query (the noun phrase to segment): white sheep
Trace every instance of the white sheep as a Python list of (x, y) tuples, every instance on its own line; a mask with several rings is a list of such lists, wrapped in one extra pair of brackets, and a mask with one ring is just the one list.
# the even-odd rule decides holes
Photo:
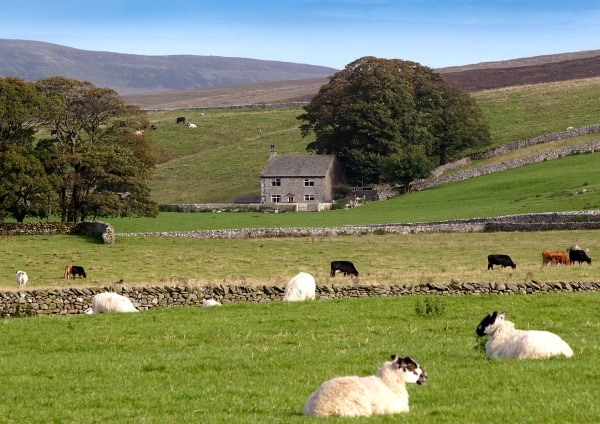
[(201, 306), (204, 307), (221, 306), (221, 303), (213, 299), (207, 299), (203, 301)]
[(486, 343), (486, 353), (488, 358), (528, 359), (531, 358), (546, 358), (558, 355), (572, 356), (573, 352), (569, 345), (557, 335), (547, 331), (527, 330), (516, 330), (512, 322), (505, 320), (506, 312), (499, 313), (493, 312), (483, 319), (477, 328), (476, 333), (480, 338), (486, 334), (490, 336)]
[(427, 374), (415, 361), (408, 357), (404, 358), (392, 354), (392, 362), (386, 362), (382, 365), (374, 376), (364, 377), (352, 376), (336, 378), (323, 383), (307, 400), (303, 409), (303, 414), (320, 417), (333, 416), (353, 417), (358, 416), (369, 416), (373, 414), (387, 414), (405, 412), (409, 411), (408, 401), (409, 397), (405, 384), (410, 383), (424, 384), (427, 379)]
[(188, 128), (193, 129), (197, 128), (197, 125), (196, 125), (192, 123), (189, 123), (187, 124)]
[(93, 313), (114, 312), (138, 312), (138, 311), (127, 297), (111, 292), (104, 292), (95, 295), (92, 299), (92, 307)]
[(295, 301), (314, 300), (315, 298), (316, 284), (313, 276), (304, 272), (301, 272), (290, 279), (285, 286), (283, 301)]
[(18, 285), (18, 289), (25, 288), (25, 287), (28, 280), (28, 276), (27, 276), (26, 272), (20, 270), (16, 272), (15, 276), (15, 280)]
[(575, 245), (573, 245), (567, 248), (565, 251), (568, 253), (571, 251), (580, 250), (582, 250), (577, 244)]

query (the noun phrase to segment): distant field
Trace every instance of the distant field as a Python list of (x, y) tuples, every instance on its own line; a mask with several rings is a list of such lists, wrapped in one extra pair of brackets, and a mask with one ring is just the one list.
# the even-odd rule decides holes
[[(160, 203), (212, 203), (229, 202), (239, 195), (256, 195), (260, 193), (259, 176), (268, 158), (270, 145), (274, 143), (279, 154), (307, 154), (305, 147), (313, 138), (302, 138), (298, 127), (300, 122), (295, 118), (304, 111), (300, 108), (289, 109), (225, 110), (206, 111), (203, 118), (197, 117), (198, 111), (151, 112), (148, 117), (159, 128), (151, 133), (154, 148), (174, 159), (158, 166), (151, 187), (154, 199)], [(473, 94), (491, 123), (492, 143), (491, 147), (536, 136), (565, 130), (569, 126), (578, 127), (600, 122), (600, 78), (585, 80), (546, 84), (481, 92)], [(184, 126), (174, 124), (177, 116), (185, 116), (187, 120), (199, 125), (195, 131)], [(577, 138), (565, 142), (581, 144), (590, 138)], [(527, 155), (531, 152), (516, 152), (512, 155)]]
[[(214, 308), (177, 308), (137, 313), (3, 319), (0, 347), (0, 421), (8, 423), (190, 423), (321, 423), (325, 422), (414, 423), (593, 423), (600, 415), (597, 363), (600, 359), (599, 293), (579, 293), (526, 296), (472, 296), (435, 298), (443, 302), (446, 312), (440, 316), (417, 316), (414, 302), (424, 297), (408, 297), (331, 300), (295, 303), (237, 304)], [(324, 380), (347, 375), (371, 376), (393, 354), (412, 357), (429, 374), (426, 385), (409, 384), (410, 412), (362, 419), (319, 419), (302, 416), (302, 408), (307, 398)], [(517, 328), (547, 330), (560, 335), (574, 350), (573, 358), (558, 357), (547, 360), (488, 360), (478, 346), (474, 330), (484, 316), (494, 311), (506, 311)]]

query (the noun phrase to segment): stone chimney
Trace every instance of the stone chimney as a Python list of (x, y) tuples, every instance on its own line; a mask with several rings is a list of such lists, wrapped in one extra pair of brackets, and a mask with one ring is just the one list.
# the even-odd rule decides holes
[(270, 159), (271, 159), (276, 156), (277, 153), (276, 152), (275, 145), (271, 145), (270, 152)]

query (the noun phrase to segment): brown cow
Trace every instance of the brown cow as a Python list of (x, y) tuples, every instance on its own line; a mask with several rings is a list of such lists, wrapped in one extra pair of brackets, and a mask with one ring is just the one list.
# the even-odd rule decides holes
[(570, 265), (570, 261), (566, 256), (564, 252), (557, 250), (546, 250), (542, 252), (543, 261), (543, 265), (545, 265), (549, 262), (552, 264), (557, 264), (559, 263), (565, 265)]
[(67, 279), (69, 279), (71, 275), (71, 266), (67, 265), (65, 268), (64, 274), (64, 278)]

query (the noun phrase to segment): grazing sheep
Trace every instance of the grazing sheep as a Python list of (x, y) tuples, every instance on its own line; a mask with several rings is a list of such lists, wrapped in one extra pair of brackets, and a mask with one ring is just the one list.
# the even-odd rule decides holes
[(201, 306), (204, 307), (221, 306), (221, 303), (213, 299), (208, 299), (203, 301)]
[(28, 276), (27, 276), (26, 272), (20, 270), (16, 272), (15, 276), (15, 280), (18, 285), (18, 289), (25, 288), (25, 287), (28, 280)]
[(557, 335), (547, 331), (525, 330), (515, 330), (514, 323), (505, 320), (506, 312), (499, 313), (493, 312), (484, 318), (475, 331), (480, 338), (486, 334), (490, 336), (486, 343), (486, 353), (488, 358), (503, 358), (516, 359), (545, 358), (558, 355), (572, 356), (573, 352), (569, 345)]
[(143, 135), (143, 134), (145, 130), (143, 129), (142, 129), (135, 131), (135, 133), (133, 134), (140, 136), (138, 135)]
[(567, 248), (565, 251), (568, 253), (571, 251), (580, 250), (582, 250), (577, 244), (575, 245), (573, 245)]
[(405, 384), (410, 383), (424, 384), (427, 379), (427, 375), (414, 360), (408, 357), (404, 358), (392, 355), (392, 362), (385, 362), (379, 369), (376, 375), (367, 377), (350, 376), (337, 378), (325, 382), (307, 399), (302, 414), (321, 417), (336, 416), (352, 417), (359, 416), (369, 416), (373, 414), (387, 414), (405, 412), (409, 411), (408, 401), (409, 397)]
[(574, 127), (570, 126), (568, 127), (567, 127), (566, 131), (573, 131), (574, 129)]
[(302, 272), (301, 272), (290, 279), (285, 286), (283, 301), (295, 301), (314, 300), (315, 298), (316, 284), (312, 275)]
[(204, 117), (205, 116), (204, 113), (198, 113), (198, 115), (196, 116), (200, 117)]
[(94, 313), (113, 312), (138, 312), (138, 311), (127, 297), (111, 292), (104, 292), (95, 295), (92, 299), (92, 309)]
[(188, 128), (193, 129), (197, 128), (197, 125), (196, 125), (192, 123), (189, 123), (187, 124)]

